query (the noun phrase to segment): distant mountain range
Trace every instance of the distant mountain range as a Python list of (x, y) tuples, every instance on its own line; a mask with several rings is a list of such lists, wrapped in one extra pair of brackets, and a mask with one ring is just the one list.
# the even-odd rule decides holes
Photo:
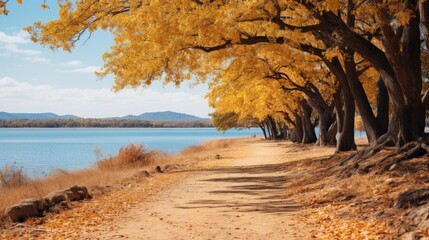
[(79, 117), (72, 115), (60, 115), (62, 116), (52, 113), (16, 113), (0, 112), (0, 119), (5, 120), (25, 119), (35, 120), (40, 119), (75, 119), (79, 118)]
[[(139, 120), (155, 121), (166, 122), (180, 122), (203, 121), (209, 121), (209, 118), (200, 118), (192, 115), (181, 113), (174, 112), (170, 111), (163, 112), (150, 112), (144, 113), (140, 115), (134, 116), (136, 115), (129, 115), (122, 117), (118, 117), (102, 118), (105, 119), (116, 119)], [(0, 120), (7, 120), (28, 119), (32, 120), (49, 119), (77, 119), (81, 117), (73, 115), (59, 115), (52, 113), (16, 113), (0, 112)]]
[(200, 118), (193, 115), (186, 114), (169, 111), (164, 111), (166, 112), (148, 112), (137, 116), (133, 115), (128, 115), (120, 118), (123, 119), (131, 119), (154, 121), (167, 121), (171, 122), (178, 121), (207, 121), (211, 119), (207, 118)]

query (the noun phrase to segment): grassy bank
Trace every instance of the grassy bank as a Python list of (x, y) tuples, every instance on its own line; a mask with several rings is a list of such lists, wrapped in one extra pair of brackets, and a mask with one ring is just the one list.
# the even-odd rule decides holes
[(144, 169), (153, 169), (156, 165), (177, 164), (191, 164), (196, 161), (205, 159), (208, 155), (213, 155), (216, 150), (230, 146), (235, 141), (232, 139), (224, 140), (213, 140), (202, 143), (202, 144), (189, 147), (183, 150), (179, 154), (171, 155), (157, 151), (147, 151), (142, 145), (129, 145), (120, 149), (118, 155), (99, 159), (93, 167), (76, 171), (56, 170), (44, 178), (32, 179), (26, 176), (22, 168), (11, 165), (7, 165), (0, 169), (0, 179), (2, 184), (0, 186), (0, 227), (6, 220), (4, 214), (5, 210), (10, 206), (26, 198), (41, 198), (49, 193), (75, 185), (85, 186), (90, 189), (96, 186), (112, 186), (120, 184), (127, 180), (134, 174)]

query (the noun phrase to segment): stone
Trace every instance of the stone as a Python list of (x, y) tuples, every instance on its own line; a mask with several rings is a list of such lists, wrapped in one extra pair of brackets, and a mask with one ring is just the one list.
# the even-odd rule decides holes
[(25, 199), (20, 202), (21, 203), (27, 203), (34, 204), (36, 207), (38, 211), (43, 212), (45, 209), (46, 205), (47, 205), (45, 200), (43, 199), (32, 198), (28, 199)]
[(51, 193), (44, 197), (45, 200), (50, 206), (55, 205), (67, 200), (66, 196), (64, 191), (59, 191)]
[(10, 207), (5, 211), (5, 215), (9, 217), (13, 222), (23, 222), (26, 218), (35, 217), (39, 217), (43, 216), (43, 212), (50, 210), (55, 212), (55, 208), (61, 208), (65, 209), (69, 208), (67, 201), (79, 201), (85, 199), (92, 199), (92, 196), (88, 192), (86, 187), (73, 186), (73, 187), (59, 191), (51, 193), (41, 199), (27, 199), (23, 200), (17, 204)]
[(78, 201), (86, 199), (92, 199), (92, 197), (88, 192), (87, 188), (86, 187), (74, 186), (64, 190), (64, 192), (68, 201)]
[(5, 214), (14, 222), (21, 222), (28, 218), (40, 216), (42, 216), (45, 209), (45, 201), (42, 199), (25, 199), (19, 203), (10, 207), (6, 209)]
[(163, 173), (163, 172), (160, 166), (158, 165), (154, 168), (154, 172)]
[(86, 187), (74, 186), (60, 191), (59, 191), (51, 193), (44, 197), (44, 199), (49, 205), (50, 206), (56, 205), (62, 202), (67, 201), (79, 201), (85, 199), (91, 199), (92, 197), (89, 193)]

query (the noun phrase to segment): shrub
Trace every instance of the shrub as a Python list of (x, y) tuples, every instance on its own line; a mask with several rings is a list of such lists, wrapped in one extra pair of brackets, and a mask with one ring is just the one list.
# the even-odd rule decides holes
[(28, 182), (29, 180), (28, 176), (24, 173), (23, 167), (18, 167), (16, 163), (17, 162), (15, 162), (10, 165), (6, 163), (0, 171), (0, 187), (12, 187), (16, 186), (21, 185)]
[(98, 168), (103, 169), (111, 169), (109, 170), (118, 169), (122, 169), (134, 167), (139, 166), (144, 166), (152, 164), (158, 156), (158, 151), (148, 151), (141, 145), (130, 144), (130, 145), (121, 148), (117, 156), (111, 156), (104, 159), (98, 160), (96, 164)]

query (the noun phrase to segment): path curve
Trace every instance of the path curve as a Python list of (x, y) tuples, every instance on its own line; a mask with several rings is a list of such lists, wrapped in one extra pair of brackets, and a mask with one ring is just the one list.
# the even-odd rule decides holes
[(300, 213), (300, 205), (283, 197), (284, 182), (289, 181), (282, 171), (284, 162), (290, 161), (284, 153), (284, 146), (266, 142), (249, 143), (238, 153), (233, 151), (220, 153), (222, 158), (216, 163), (217, 167), (207, 167), (196, 172), (160, 192), (149, 197), (136, 207), (131, 209), (117, 220), (113, 231), (101, 233), (98, 237), (102, 239), (242, 239), (304, 239), (308, 238), (306, 229), (299, 225), (297, 218)]

